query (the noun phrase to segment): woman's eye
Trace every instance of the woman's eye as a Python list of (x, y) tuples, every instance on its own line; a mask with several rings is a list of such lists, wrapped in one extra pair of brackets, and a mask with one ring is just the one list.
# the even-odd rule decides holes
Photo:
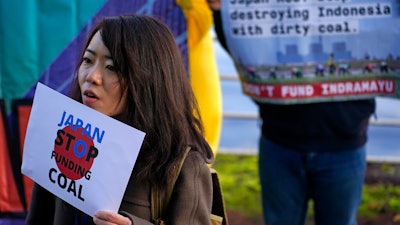
[(107, 65), (106, 68), (111, 71), (115, 71), (115, 67), (111, 65)]
[(82, 61), (82, 62), (86, 64), (91, 63), (91, 60), (89, 58), (85, 57), (84, 57)]

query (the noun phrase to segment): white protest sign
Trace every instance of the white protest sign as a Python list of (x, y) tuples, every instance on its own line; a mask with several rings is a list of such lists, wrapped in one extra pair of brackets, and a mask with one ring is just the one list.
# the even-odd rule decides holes
[(43, 187), (70, 204), (91, 216), (98, 210), (106, 210), (117, 212), (120, 205), (134, 165), (145, 135), (145, 133), (94, 110), (38, 82), (36, 89), (26, 134), (23, 153), (22, 172)]

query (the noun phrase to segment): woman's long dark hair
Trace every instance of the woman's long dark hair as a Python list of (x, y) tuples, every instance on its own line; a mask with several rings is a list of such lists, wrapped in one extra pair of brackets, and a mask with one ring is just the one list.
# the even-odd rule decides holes
[[(201, 152), (206, 162), (211, 163), (213, 159), (212, 151), (203, 136), (203, 128), (198, 107), (185, 69), (183, 64), (182, 57), (171, 32), (163, 23), (153, 17), (142, 15), (129, 15), (102, 19), (91, 31), (78, 62), (78, 68), (82, 61), (83, 52), (96, 32), (99, 31), (105, 45), (110, 51), (122, 88), (127, 94), (127, 100), (122, 114), (113, 116), (117, 119), (146, 133), (145, 139), (139, 154), (133, 174), (135, 178), (149, 181), (153, 185), (168, 185), (174, 166), (181, 157), (186, 147), (190, 145), (195, 150)], [(72, 82), (71, 97), (82, 103), (81, 95), (77, 78)]]

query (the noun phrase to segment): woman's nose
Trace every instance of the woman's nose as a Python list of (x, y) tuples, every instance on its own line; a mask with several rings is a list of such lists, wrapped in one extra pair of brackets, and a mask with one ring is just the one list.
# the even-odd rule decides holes
[(101, 72), (101, 68), (99, 66), (95, 66), (90, 69), (92, 70), (89, 70), (87, 75), (86, 77), (86, 81), (92, 83), (97, 84), (101, 84), (102, 76)]

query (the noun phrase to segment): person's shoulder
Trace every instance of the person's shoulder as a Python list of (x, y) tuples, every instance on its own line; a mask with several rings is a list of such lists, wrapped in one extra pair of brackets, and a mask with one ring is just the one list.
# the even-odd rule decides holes
[(190, 150), (187, 155), (185, 159), (182, 167), (182, 171), (184, 171), (184, 173), (188, 173), (192, 174), (201, 173), (201, 174), (205, 173), (209, 173), (209, 169), (207, 164), (201, 152), (194, 150)]
[(206, 164), (206, 163), (203, 156), (202, 157), (202, 153), (198, 151), (191, 149), (193, 150), (189, 150), (185, 159), (184, 164), (188, 163), (199, 164)]

